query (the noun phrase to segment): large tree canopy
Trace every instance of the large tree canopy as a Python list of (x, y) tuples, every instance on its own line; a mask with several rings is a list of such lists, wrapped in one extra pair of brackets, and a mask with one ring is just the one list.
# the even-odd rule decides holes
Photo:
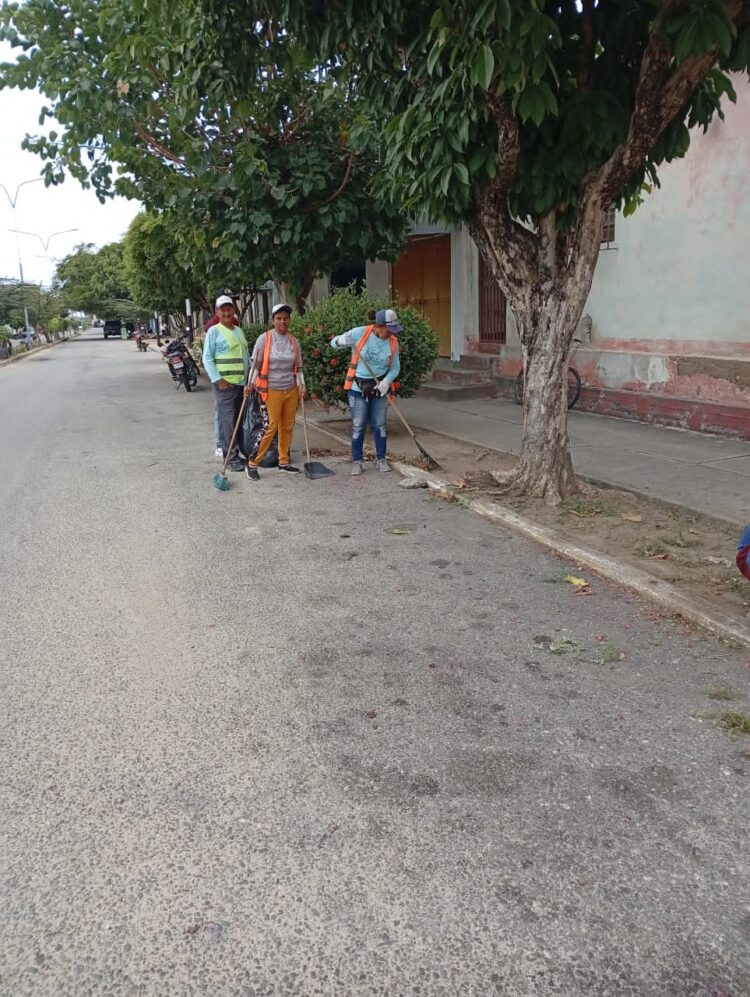
[(657, 180), (661, 164), (686, 154), (692, 127), (706, 127), (721, 110), (721, 99), (735, 99), (728, 70), (747, 71), (750, 64), (750, 0), (285, 0), (286, 30), (316, 46), (330, 73), (343, 81), (353, 80), (385, 123), (385, 184), (410, 210), (430, 217), (464, 221), (516, 313), (526, 369), (523, 446), (520, 462), (508, 485), (555, 500), (576, 488), (568, 447), (564, 375), (567, 352), (591, 286), (605, 214), (613, 202), (632, 211)]
[(123, 242), (123, 258), (125, 278), (131, 295), (135, 302), (150, 311), (165, 313), (183, 313), (186, 298), (196, 305), (211, 307), (211, 296), (205, 283), (193, 269), (181, 262), (180, 238), (169, 219), (161, 215), (142, 213), (133, 219)]
[(24, 321), (24, 306), (28, 309), (30, 323), (34, 326), (41, 324), (45, 326), (60, 316), (64, 308), (57, 289), (45, 290), (39, 285), (8, 280), (0, 280), (0, 326), (8, 325), (14, 328), (22, 328)]
[(109, 243), (97, 251), (91, 244), (81, 244), (58, 264), (55, 276), (56, 285), (59, 289), (61, 300), (66, 308), (97, 314), (104, 318), (132, 320), (145, 313), (131, 298), (126, 279), (122, 243)]
[(2, 12), (2, 36), (23, 50), (17, 62), (0, 67), (0, 84), (40, 88), (50, 101), (42, 117), (56, 117), (61, 126), (26, 143), (46, 160), (46, 179), (57, 183), (66, 169), (103, 196), (113, 191), (140, 199), (148, 209), (167, 210), (193, 222), (195, 250), (204, 250), (217, 266), (243, 271), (242, 283), (260, 282), (270, 276), (302, 297), (317, 273), (333, 270), (352, 259), (395, 254), (404, 238), (404, 222), (388, 196), (376, 193), (371, 185), (379, 161), (379, 127), (355, 89), (323, 74), (258, 3), (185, 0), (178, 7), (166, 0), (27, 0), (22, 4), (8, 4)]

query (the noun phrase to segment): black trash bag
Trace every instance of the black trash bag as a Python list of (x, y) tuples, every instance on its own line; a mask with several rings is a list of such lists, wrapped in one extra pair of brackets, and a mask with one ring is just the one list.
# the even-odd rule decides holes
[[(239, 448), (248, 459), (252, 459), (257, 452), (262, 438), (268, 428), (268, 412), (257, 391), (253, 391), (248, 401), (240, 430), (238, 444)], [(260, 463), (260, 467), (275, 467), (279, 464), (277, 436), (275, 437), (271, 445)]]
[(259, 466), (265, 468), (277, 467), (279, 465), (278, 438), (275, 437), (262, 460), (260, 462)]

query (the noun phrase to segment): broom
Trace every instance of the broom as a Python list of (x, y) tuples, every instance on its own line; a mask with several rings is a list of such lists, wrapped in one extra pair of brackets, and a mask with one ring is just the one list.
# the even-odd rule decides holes
[(215, 488), (222, 491), (227, 491), (230, 487), (229, 482), (226, 476), (226, 471), (234, 445), (244, 413), (249, 394), (244, 394), (239, 414), (234, 429), (224, 462), (223, 468), (221, 473), (215, 473), (213, 477), (213, 483)]

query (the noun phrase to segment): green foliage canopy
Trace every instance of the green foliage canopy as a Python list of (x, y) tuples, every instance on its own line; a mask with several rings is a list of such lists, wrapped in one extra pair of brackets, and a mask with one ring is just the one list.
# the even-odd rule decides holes
[(479, 191), (507, 177), (508, 206), (512, 217), (536, 224), (553, 212), (566, 228), (573, 225), (592, 173), (615, 159), (606, 195), (632, 209), (639, 202), (646, 182), (657, 183), (659, 166), (686, 153), (692, 127), (706, 128), (715, 114), (722, 117), (721, 98), (736, 99), (729, 71), (747, 71), (750, 64), (750, 2), (744, 0), (457, 0), (286, 0), (287, 27), (317, 46), (334, 71), (355, 73), (358, 86), (388, 123), (385, 132), (387, 183), (408, 209), (451, 221), (465, 220), (477, 214)]
[(8, 325), (15, 329), (22, 328), (24, 323), (24, 305), (28, 308), (29, 320), (33, 327), (40, 323), (47, 325), (60, 313), (64, 306), (56, 289), (46, 290), (36, 284), (13, 281), (2, 281), (0, 285), (0, 325)]
[(181, 263), (179, 230), (170, 219), (162, 215), (141, 213), (133, 219), (123, 242), (123, 259), (126, 282), (133, 300), (145, 309), (162, 313), (182, 313), (185, 299), (189, 299), (196, 305), (211, 305), (206, 287), (192, 270)]
[(82, 0), (64, 6), (53, 0), (29, 0), (7, 5), (0, 14), (0, 35), (22, 50), (17, 62), (0, 67), (0, 86), (38, 87), (50, 100), (41, 118), (56, 117), (62, 127), (26, 141), (44, 159), (47, 182), (59, 182), (67, 170), (103, 197), (113, 192), (140, 199), (149, 210), (171, 211), (192, 222), (194, 249), (227, 272), (241, 270), (242, 280), (221, 279), (219, 283), (260, 283), (270, 275), (298, 295), (306, 293), (317, 272), (331, 271), (351, 259), (395, 254), (403, 241), (405, 221), (388, 196), (374, 191), (372, 182), (379, 165), (379, 123), (354, 89), (322, 73), (266, 12), (266, 5), (232, 0), (183, 0), (176, 18), (174, 3), (159, 0)]
[(109, 243), (96, 252), (92, 244), (81, 244), (58, 264), (55, 277), (64, 306), (69, 309), (97, 314), (105, 318), (136, 319), (144, 314), (144, 309), (136, 304), (130, 296), (126, 280), (122, 243)]

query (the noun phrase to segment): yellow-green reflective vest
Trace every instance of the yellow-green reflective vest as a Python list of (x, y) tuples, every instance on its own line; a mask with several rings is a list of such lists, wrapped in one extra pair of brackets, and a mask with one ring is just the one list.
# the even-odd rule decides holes
[(221, 333), (229, 347), (229, 351), (215, 358), (215, 366), (221, 377), (232, 384), (240, 385), (245, 383), (245, 363), (244, 359), (246, 350), (242, 343), (236, 336), (233, 331), (220, 324), (217, 328)]

